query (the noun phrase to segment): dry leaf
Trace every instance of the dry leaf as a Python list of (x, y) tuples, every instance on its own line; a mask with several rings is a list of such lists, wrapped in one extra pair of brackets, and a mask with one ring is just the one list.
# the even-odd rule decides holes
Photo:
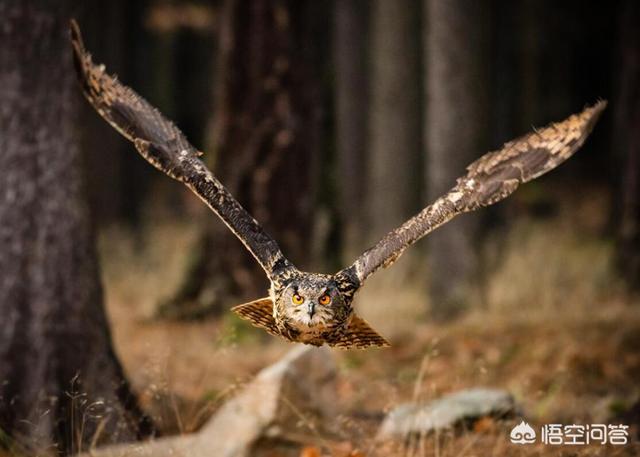
[(313, 446), (307, 446), (303, 448), (301, 452), (300, 457), (321, 457), (321, 455), (320, 451), (317, 447)]

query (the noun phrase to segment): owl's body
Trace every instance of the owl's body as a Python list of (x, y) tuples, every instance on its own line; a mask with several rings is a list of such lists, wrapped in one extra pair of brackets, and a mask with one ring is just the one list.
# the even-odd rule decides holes
[(324, 344), (344, 348), (388, 345), (387, 341), (355, 314), (352, 304), (356, 292), (368, 277), (380, 268), (392, 265), (406, 248), (458, 215), (495, 203), (507, 197), (519, 186), (551, 170), (572, 156), (583, 144), (607, 104), (600, 102), (564, 120), (523, 136), (479, 158), (445, 195), (381, 239), (377, 244), (366, 251), (350, 266), (332, 275), (301, 272), (284, 256), (277, 244), (216, 178), (200, 159), (201, 153), (189, 143), (180, 130), (138, 94), (107, 73), (103, 65), (95, 65), (84, 47), (77, 24), (72, 21), (71, 34), (75, 63), (83, 93), (99, 114), (119, 132), (133, 143), (140, 154), (154, 166), (169, 176), (185, 184), (215, 212), (258, 261), (271, 281), (269, 297), (234, 307), (234, 311), (253, 324), (290, 341), (320, 346)]
[(234, 307), (232, 311), (272, 334), (281, 336), (291, 341), (320, 346), (324, 344), (339, 347), (387, 346), (388, 342), (374, 330), (361, 318), (356, 315), (352, 305), (353, 297), (359, 286), (357, 278), (344, 272), (333, 275), (302, 272), (292, 266), (274, 275), (271, 284), (269, 297)]

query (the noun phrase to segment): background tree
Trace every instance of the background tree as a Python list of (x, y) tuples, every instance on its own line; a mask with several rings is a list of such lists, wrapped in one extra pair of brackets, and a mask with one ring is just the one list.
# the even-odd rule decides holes
[(364, 238), (365, 228), (366, 176), (368, 159), (367, 141), (369, 105), (368, 94), (369, 78), (367, 54), (369, 35), (369, 2), (365, 0), (336, 0), (334, 4), (333, 49), (335, 72), (335, 117), (337, 165), (340, 184), (339, 196), (340, 220), (342, 235), (343, 257), (347, 262), (358, 256), (366, 246)]
[[(447, 191), (468, 165), (486, 149), (485, 134), (487, 130), (485, 94), (488, 92), (484, 77), (485, 59), (485, 5), (478, 2), (427, 0), (424, 5), (426, 22), (424, 30), (426, 110), (425, 141), (427, 154), (426, 175), (428, 201), (433, 200)], [(438, 230), (428, 237), (428, 258), (432, 312), (434, 316), (443, 318), (452, 316), (466, 304), (478, 270), (478, 250), (475, 238), (479, 226), (478, 215), (466, 215), (449, 223), (445, 230)]]
[[(317, 172), (320, 165), (321, 91), (319, 81), (322, 69), (315, 66), (318, 61), (318, 45), (313, 42), (326, 26), (318, 27), (327, 16), (316, 2), (309, 1), (259, 0), (251, 2), (225, 0), (221, 6), (217, 55), (215, 64), (214, 109), (205, 143), (206, 159), (224, 184), (279, 242), (284, 251), (297, 264), (303, 267), (310, 258), (309, 242), (314, 226), (313, 221)], [(228, 305), (230, 300), (242, 301), (264, 293), (267, 284), (255, 261), (244, 251), (222, 223), (211, 214), (206, 214), (205, 233), (199, 244), (183, 285), (177, 293), (163, 308), (165, 314), (184, 316), (200, 315)]]
[(3, 43), (0, 59), (0, 124), (3, 130), (0, 140), (0, 298), (0, 431), (25, 444), (30, 452), (54, 449), (62, 453), (75, 452), (93, 442), (132, 440), (151, 432), (151, 425), (140, 411), (111, 345), (110, 332), (104, 310), (93, 236), (88, 217), (81, 174), (81, 156), (76, 136), (77, 106), (81, 101), (75, 83), (67, 33), (69, 2), (23, 1), (0, 1), (0, 38)]
[(617, 257), (620, 271), (634, 289), (639, 288), (640, 270), (640, 131), (638, 127), (640, 123), (640, 31), (637, 26), (640, 19), (640, 4), (632, 1), (624, 1), (620, 9), (619, 24), (620, 28), (617, 69), (618, 89), (614, 99), (615, 114), (613, 145), (621, 175), (616, 194), (618, 229)]
[(377, 0), (371, 4), (371, 98), (369, 126), (367, 196), (367, 243), (376, 242), (381, 236), (401, 223), (417, 210), (419, 200), (419, 167), (421, 152), (420, 103), (419, 99), (420, 91), (419, 10), (417, 1), (405, 0), (393, 2)]

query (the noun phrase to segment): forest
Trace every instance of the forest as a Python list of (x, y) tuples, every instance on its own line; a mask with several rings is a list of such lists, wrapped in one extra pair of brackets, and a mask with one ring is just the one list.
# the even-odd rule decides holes
[[(55, 456), (395, 457), (520, 456), (640, 456), (640, 1), (513, 0), (0, 0), (0, 457)], [(352, 281), (351, 290), (338, 280), (336, 290), (353, 301), (360, 334), (350, 337), (366, 350), (335, 342), (319, 347), (297, 342), (298, 330), (279, 321), (277, 267), (300, 269)], [(233, 307), (269, 296), (268, 327)], [(500, 150), (509, 167), (492, 176), (491, 162), (474, 162), (487, 152)], [(396, 250), (370, 248), (418, 212), (428, 218), (383, 239)], [(216, 195), (216, 178), (257, 222), (240, 217), (227, 194)], [(556, 148), (571, 152), (537, 172), (542, 153)], [(188, 181), (186, 162), (212, 170), (202, 181)], [(490, 178), (503, 194), (484, 196), (473, 185)], [(124, 87), (140, 95), (185, 134), (162, 142), (175, 128)], [(555, 143), (536, 146), (548, 133)], [(331, 300), (328, 287), (316, 305)], [(305, 300), (297, 288), (290, 301)], [(275, 256), (270, 235), (281, 250)]]

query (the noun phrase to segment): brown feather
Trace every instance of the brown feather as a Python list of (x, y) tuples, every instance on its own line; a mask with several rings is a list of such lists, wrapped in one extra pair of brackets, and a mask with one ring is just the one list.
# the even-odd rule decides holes
[(242, 318), (249, 321), (255, 326), (263, 329), (273, 335), (281, 336), (277, 328), (273, 315), (273, 301), (267, 297), (261, 299), (233, 307), (232, 310)]
[(371, 347), (390, 347), (389, 342), (372, 328), (366, 321), (358, 316), (354, 315), (343, 333), (337, 334), (337, 339), (332, 341), (326, 341), (331, 346), (346, 349), (354, 348), (363, 349)]
[(103, 65), (94, 64), (90, 54), (85, 50), (80, 31), (76, 22), (72, 20), (70, 26), (71, 40), (75, 66), (80, 84), (86, 98), (101, 116), (120, 133), (135, 144), (136, 148), (143, 157), (154, 166), (171, 177), (184, 183), (215, 212), (253, 255), (270, 278), (293, 266), (283, 255), (277, 244), (249, 214), (207, 168), (199, 158), (201, 153), (191, 145), (179, 129), (143, 98), (130, 88), (120, 83), (116, 77), (108, 74)]
[(552, 124), (506, 144), (499, 150), (488, 153), (470, 165), (465, 176), (458, 179), (456, 185), (446, 194), (398, 228), (389, 233), (373, 247), (363, 253), (352, 265), (339, 273), (346, 277), (357, 277), (360, 287), (365, 279), (378, 269), (392, 264), (407, 247), (459, 214), (493, 204), (503, 199), (515, 191), (520, 184), (527, 182), (553, 169), (573, 155), (583, 144), (606, 106), (606, 101), (601, 101), (577, 114), (573, 115), (561, 122)]

